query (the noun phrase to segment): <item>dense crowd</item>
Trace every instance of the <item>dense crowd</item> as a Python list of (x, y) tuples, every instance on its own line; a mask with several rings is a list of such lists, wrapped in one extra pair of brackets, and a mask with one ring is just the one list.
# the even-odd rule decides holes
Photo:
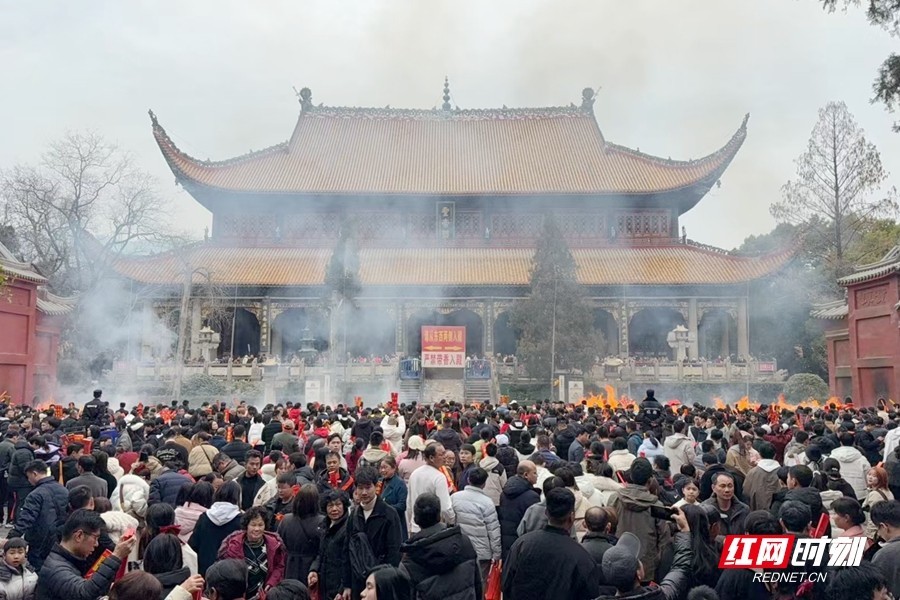
[[(544, 402), (525, 407), (477, 405), (445, 400), (434, 406), (388, 404), (374, 408), (288, 404), (259, 408), (245, 405), (161, 406), (110, 409), (98, 389), (83, 408), (7, 406), (0, 421), (0, 515), (10, 528), (0, 561), (1, 600), (184, 600), (289, 599), (352, 600), (506, 600), (639, 598), (643, 600), (881, 599), (900, 594), (900, 416), (894, 409), (841, 406), (788, 410), (774, 406), (741, 411), (700, 406), (661, 406), (650, 390), (638, 410)], [(736, 534), (856, 538), (864, 562), (858, 567), (829, 566), (827, 560), (787, 567), (803, 575), (765, 584), (752, 568), (719, 569), (725, 536)]]

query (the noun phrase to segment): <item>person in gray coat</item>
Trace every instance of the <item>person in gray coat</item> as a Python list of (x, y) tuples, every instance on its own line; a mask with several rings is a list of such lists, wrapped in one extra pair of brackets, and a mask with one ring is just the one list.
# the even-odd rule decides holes
[(77, 467), (80, 475), (70, 480), (66, 484), (66, 489), (71, 490), (82, 485), (86, 486), (91, 490), (94, 497), (108, 498), (108, 486), (107, 481), (93, 474), (96, 465), (96, 461), (92, 455), (84, 455), (79, 458)]
[(465, 489), (451, 495), (451, 503), (457, 517), (457, 523), (465, 536), (469, 538), (476, 552), (483, 581), (486, 581), (492, 561), (499, 561), (501, 557), (501, 534), (499, 521), (496, 509), (492, 501), (483, 491), (488, 477), (487, 473), (483, 468), (475, 467), (469, 471)]
[(878, 502), (872, 506), (870, 513), (871, 520), (877, 528), (878, 537), (884, 541), (883, 546), (875, 553), (872, 563), (880, 568), (886, 579), (890, 590), (896, 598), (900, 593), (900, 501), (896, 500)]

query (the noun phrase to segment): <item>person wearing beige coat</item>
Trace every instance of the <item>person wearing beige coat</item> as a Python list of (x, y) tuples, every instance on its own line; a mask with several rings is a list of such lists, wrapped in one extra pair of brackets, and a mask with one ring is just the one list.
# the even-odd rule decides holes
[(191, 449), (188, 460), (189, 464), (188, 469), (189, 474), (197, 480), (213, 471), (213, 460), (218, 453), (218, 450), (208, 442), (209, 437), (207, 433), (206, 439), (202, 440), (200, 444)]

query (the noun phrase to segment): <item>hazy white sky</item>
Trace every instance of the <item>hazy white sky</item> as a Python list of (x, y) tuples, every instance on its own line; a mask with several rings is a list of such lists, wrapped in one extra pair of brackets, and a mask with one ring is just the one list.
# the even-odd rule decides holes
[(49, 2), (0, 1), (0, 168), (35, 160), (48, 142), (68, 130), (94, 129), (135, 154), (141, 166), (158, 176), (160, 191), (173, 199), (178, 222), (200, 235), (210, 215), (178, 187), (153, 140), (146, 110), (152, 107), (178, 145), (199, 158), (225, 158), (287, 140), (300, 110), (291, 86), (312, 88), (314, 103), (427, 108), (439, 105), (444, 74), (450, 76), (454, 104), (464, 108), (577, 104), (582, 87), (601, 87), (594, 109), (606, 139), (664, 157), (687, 159), (704, 155), (724, 145), (748, 111), (751, 115), (747, 142), (716, 188), (683, 221), (691, 238), (731, 249), (749, 234), (764, 233), (774, 225), (767, 210), (794, 171), (793, 159), (804, 150), (819, 107), (831, 100), (844, 100), (879, 150), (895, 185), (900, 177), (900, 136), (889, 131), (893, 117), (869, 101), (876, 66), (900, 43), (866, 22), (861, 12), (827, 15), (817, 0), (453, 0), (234, 1), (230, 0)]

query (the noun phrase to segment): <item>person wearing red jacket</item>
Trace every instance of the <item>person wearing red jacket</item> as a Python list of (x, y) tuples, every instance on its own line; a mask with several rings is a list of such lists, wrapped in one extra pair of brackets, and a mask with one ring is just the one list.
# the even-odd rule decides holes
[(285, 546), (277, 534), (266, 531), (268, 516), (265, 507), (251, 507), (244, 514), (241, 520), (241, 530), (234, 532), (224, 539), (217, 554), (217, 559), (239, 559), (244, 561), (248, 568), (247, 599), (259, 598), (266, 591), (284, 579), (287, 553)]

